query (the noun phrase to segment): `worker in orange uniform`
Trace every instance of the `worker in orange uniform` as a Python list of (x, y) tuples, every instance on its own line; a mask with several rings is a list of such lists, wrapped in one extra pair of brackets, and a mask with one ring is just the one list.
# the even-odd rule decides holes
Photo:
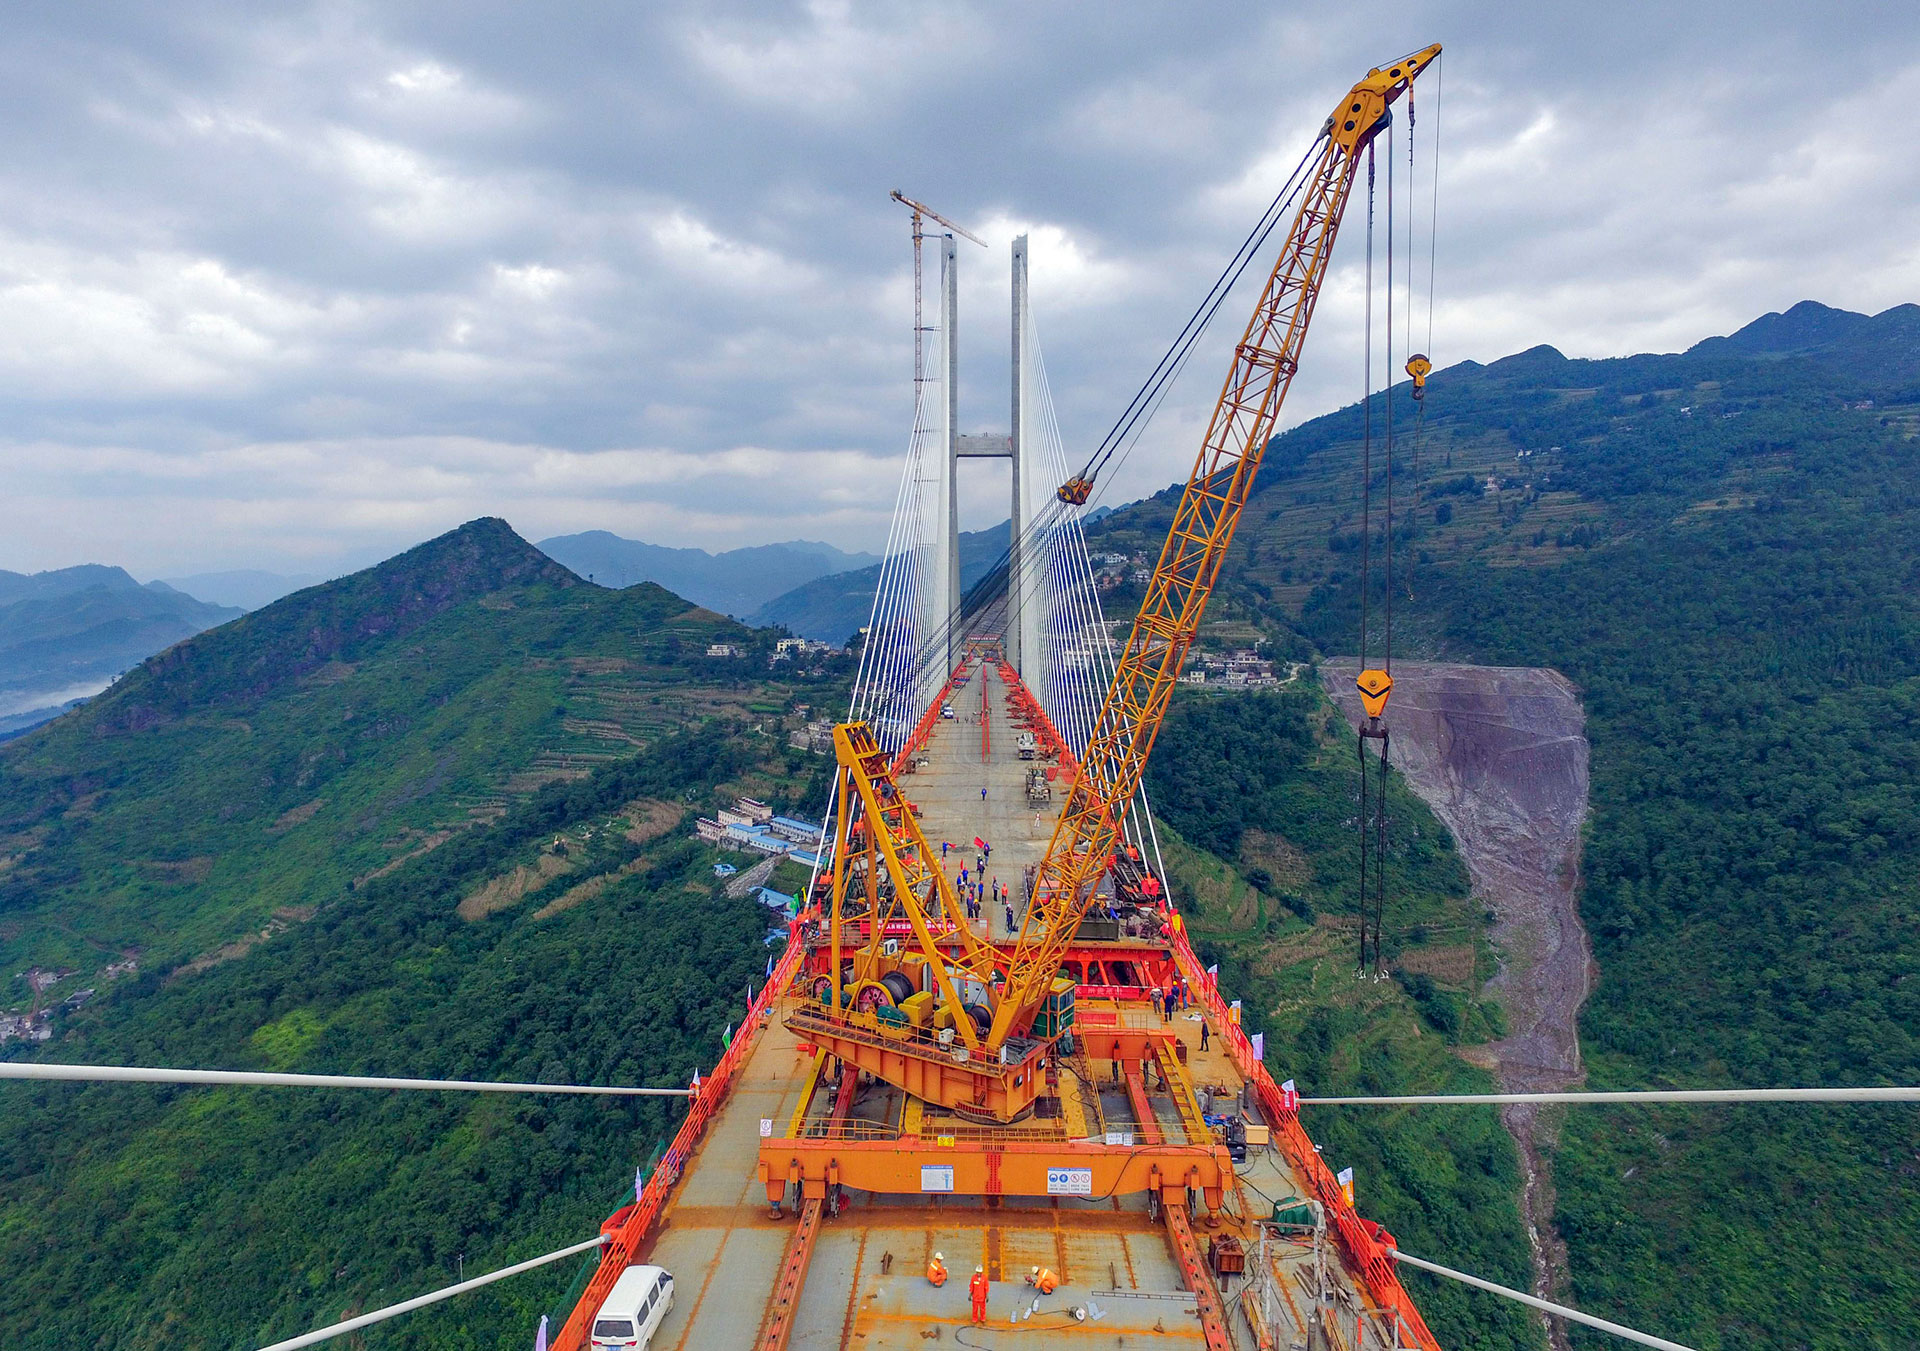
[(977, 1266), (969, 1287), (971, 1299), (971, 1323), (984, 1324), (986, 1320), (986, 1305), (990, 1286), (983, 1267)]
[(935, 1252), (929, 1262), (927, 1269), (927, 1278), (932, 1286), (939, 1287), (944, 1286), (948, 1275), (942, 1253)]
[(1035, 1266), (1026, 1281), (1042, 1295), (1047, 1295), (1054, 1292), (1059, 1282), (1057, 1275), (1048, 1268)]

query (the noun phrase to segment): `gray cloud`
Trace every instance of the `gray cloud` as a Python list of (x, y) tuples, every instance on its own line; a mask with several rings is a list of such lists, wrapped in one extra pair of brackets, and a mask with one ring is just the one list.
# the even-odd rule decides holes
[[(1442, 133), (1434, 354), (1443, 364), (1551, 342), (1578, 356), (1676, 348), (1807, 296), (1866, 311), (1920, 297), (1920, 159), (1899, 109), (1920, 73), (1920, 14), (1909, 5), (1384, 6), (1345, 24), (1302, 6), (1097, 6), (310, 4), (262, 8), (203, 0), (187, 5), (15, 6), (0, 66), (13, 107), (0, 180), (0, 568), (115, 561), (148, 575), (253, 564), (294, 570), (368, 560), (479, 513), (501, 513), (530, 535), (601, 526), (663, 543), (721, 546), (800, 535), (871, 548), (881, 539), (911, 409), (907, 221), (884, 193), (899, 185), (969, 224), (994, 246), (963, 254), (964, 416), (982, 428), (1004, 421), (1005, 242), (1032, 232), (1035, 304), (1064, 431), (1077, 446), (1096, 440), (1348, 83), (1372, 64), (1437, 39), (1449, 53), (1418, 114)], [(1288, 420), (1345, 403), (1360, 390), (1360, 234), (1352, 212)], [(1109, 493), (1121, 499), (1162, 485), (1185, 467), (1231, 339), (1217, 334)], [(1414, 323), (1425, 334), (1424, 186), (1398, 200), (1421, 204)], [(996, 506), (985, 481), (968, 493), (977, 520)]]

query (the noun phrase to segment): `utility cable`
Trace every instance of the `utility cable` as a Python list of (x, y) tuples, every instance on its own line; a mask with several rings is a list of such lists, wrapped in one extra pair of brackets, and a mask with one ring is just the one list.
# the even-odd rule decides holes
[(1651, 1335), (1601, 1318), (1434, 1263), (1415, 1257), (1393, 1248), (1387, 1248), (1387, 1253), (1392, 1259), (1522, 1303), (1544, 1312), (1605, 1331), (1617, 1336), (1665, 1351), (1693, 1351), (1683, 1344)]
[(0, 1062), (0, 1079), (69, 1082), (121, 1082), (192, 1085), (222, 1085), (549, 1094), (682, 1097), (691, 1095), (692, 1089), (609, 1085), (578, 1085), (292, 1073), (61, 1064), (34, 1062)]
[(291, 1351), (330, 1340), (363, 1328), (563, 1259), (608, 1243), (611, 1236), (603, 1234), (589, 1240), (417, 1297), (264, 1347), (260, 1351)]

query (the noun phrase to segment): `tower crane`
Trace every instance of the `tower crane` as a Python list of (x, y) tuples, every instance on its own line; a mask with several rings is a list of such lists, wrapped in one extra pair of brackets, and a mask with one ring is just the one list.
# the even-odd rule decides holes
[(908, 207), (912, 213), (912, 233), (914, 268), (914, 372), (916, 397), (924, 378), (923, 338), (925, 331), (922, 308), (922, 242), (924, 238), (923, 218), (932, 220), (976, 244), (986, 248), (985, 242), (963, 227), (947, 219), (923, 204), (895, 189), (890, 192), (890, 198)]
[[(1284, 244), (1241, 339), (1048, 850), (1037, 870), (1033, 898), (1017, 940), (1004, 949), (958, 937), (958, 955), (943, 952), (926, 919), (952, 901), (938, 866), (928, 866), (927, 846), (865, 724), (844, 724), (835, 734), (843, 819), (834, 877), (833, 965), (823, 986), (795, 1005), (787, 1023), (810, 1042), (930, 1103), (985, 1120), (1010, 1121), (1031, 1106), (1039, 1090), (1039, 1069), (1064, 1023), (1061, 961), (1113, 856), (1123, 814), (1138, 789), (1187, 651), (1193, 642), (1299, 361), (1363, 151), (1389, 123), (1391, 106), (1441, 54), (1436, 44), (1369, 72), (1332, 111), (1311, 151), (1303, 192)], [(863, 874), (839, 859), (850, 837), (863, 840), (869, 863)], [(921, 1000), (924, 1023), (906, 1018), (884, 992)], [(842, 980), (842, 927), (850, 927), (859, 955)], [(1079, 478), (1060, 489), (1063, 500), (1084, 501), (1089, 484)], [(866, 906), (845, 905), (853, 879), (864, 876)], [(915, 213), (953, 225), (896, 192)]]

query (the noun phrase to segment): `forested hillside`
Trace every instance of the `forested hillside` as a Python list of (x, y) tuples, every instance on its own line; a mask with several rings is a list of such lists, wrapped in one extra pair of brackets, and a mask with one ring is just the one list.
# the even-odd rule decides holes
[[(1804, 305), (1681, 355), (1571, 362), (1548, 348), (1434, 377), (1422, 427), (1404, 387), (1396, 394), (1396, 651), (1558, 668), (1583, 687), (1589, 714), (1593, 796), (1582, 904), (1601, 972), (1581, 1028), (1595, 1086), (1916, 1083), (1920, 1070), (1920, 612), (1920, 307), (1866, 317)], [(1558, 1223), (1571, 1248), (1575, 1302), (1698, 1347), (1898, 1345), (1920, 1330), (1920, 1121), (1906, 1109), (1799, 1108), (1570, 1113), (1557, 1161)], [(1356, 407), (1276, 438), (1236, 546), (1214, 632), (1263, 631), (1276, 651), (1352, 653), (1358, 641), (1360, 411)], [(1103, 523), (1118, 543), (1162, 531), (1172, 500), (1165, 494)], [(1375, 439), (1373, 577), (1382, 577), (1386, 478)]]
[[(615, 592), (588, 586), (494, 521), (478, 521), (376, 567), (285, 599), (151, 659), (86, 707), (0, 751), (0, 953), (12, 973), (30, 967), (69, 973), (51, 994), (97, 984), (105, 967), (129, 959), (163, 970), (185, 959), (217, 960), (226, 945), (295, 922), (416, 853), (427, 853), (500, 814), (544, 782), (576, 778), (704, 717), (780, 714), (796, 688), (767, 685), (769, 635), (755, 635), (650, 584)], [(709, 660), (706, 647), (725, 638), (748, 655)], [(28, 1000), (22, 983), (0, 1005)]]
[[(845, 659), (768, 679), (769, 634), (748, 632), (652, 586), (613, 592), (585, 586), (495, 521), (479, 521), (367, 572), (292, 597), (152, 661), (93, 705), (0, 751), (0, 801), (10, 849), (0, 888), (9, 960), (58, 978), (37, 996), (19, 982), (16, 1007), (59, 1001), (45, 1046), (8, 1041), (7, 1052), (95, 1062), (678, 1085), (712, 1062), (769, 955), (766, 911), (715, 886), (712, 851), (688, 839), (691, 814), (743, 791), (793, 810), (819, 797), (823, 762), (773, 736), (796, 702), (839, 696)], [(679, 1115), (667, 1102), (13, 1084), (0, 1090), (0, 1317), (12, 1345), (249, 1348), (430, 1288), (592, 1235)], [(381, 1345), (520, 1347), (543, 1312), (562, 1312), (570, 1269), (559, 1268), (393, 1324)], [(707, 658), (715, 636), (748, 650), (744, 658)]]
[[(1391, 827), (1387, 853), (1392, 899), (1385, 921), (1385, 951), (1397, 977), (1388, 981), (1357, 981), (1357, 849), (1353, 823), (1353, 751), (1342, 719), (1313, 683), (1284, 690), (1221, 694), (1181, 691), (1151, 761), (1149, 791), (1158, 808), (1173, 892), (1205, 961), (1219, 963), (1221, 988), (1243, 1000), (1248, 1028), (1265, 1033), (1268, 1063), (1302, 1084), (1326, 1093), (1490, 1092), (1491, 1078), (1462, 1059), (1458, 1049), (1500, 1034), (1499, 1010), (1476, 999), (1478, 986), (1494, 969), (1482, 914), (1469, 900), (1465, 868), (1444, 828), (1396, 777), (1391, 782)], [(1453, 1118), (1402, 1111), (1312, 1112), (1308, 1126), (1332, 1167), (1353, 1166), (1361, 1212), (1386, 1224), (1411, 1252), (1446, 1253), (1481, 1274), (1524, 1288), (1529, 1280), (1527, 1247), (1517, 1203), (1520, 1175), (1515, 1149), (1492, 1112)], [(1507, 1349), (1536, 1347), (1538, 1336), (1524, 1310), (1457, 1288), (1418, 1289), (1423, 1315), (1445, 1346)]]

